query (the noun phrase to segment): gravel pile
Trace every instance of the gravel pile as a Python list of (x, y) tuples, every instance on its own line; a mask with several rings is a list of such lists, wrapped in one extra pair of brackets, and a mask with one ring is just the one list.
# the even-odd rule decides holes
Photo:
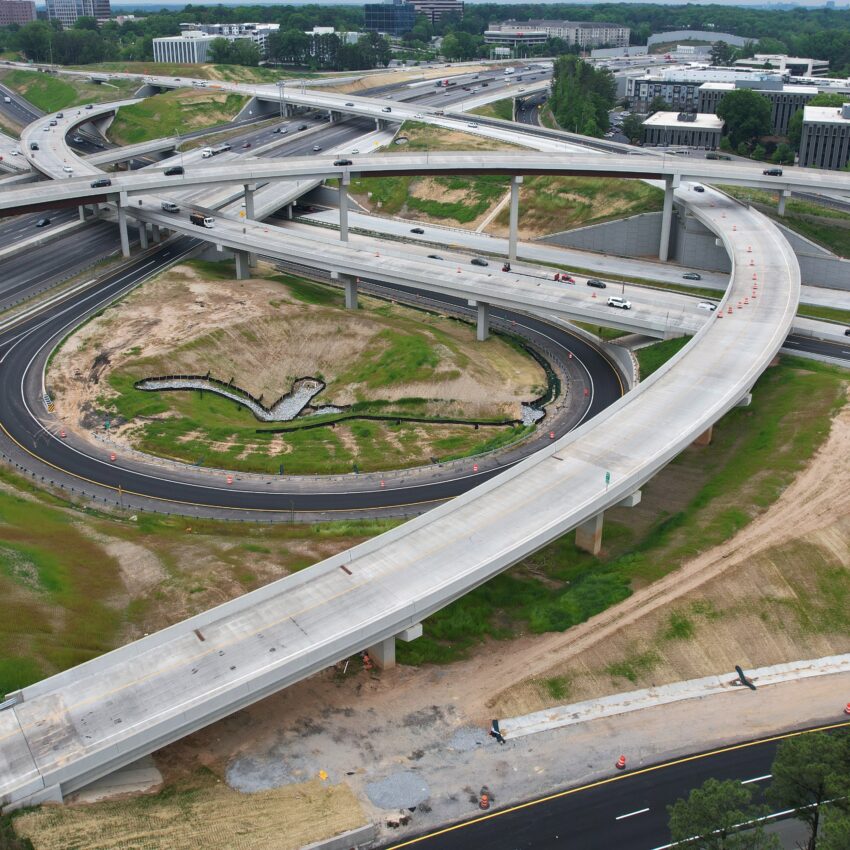
[(484, 744), (487, 739), (487, 734), (484, 730), (474, 727), (459, 727), (447, 744), (448, 748), (456, 751), (463, 752), (470, 751)]
[(378, 782), (367, 784), (365, 789), (368, 797), (373, 804), (379, 808), (387, 810), (412, 808), (430, 797), (430, 788), (424, 779), (417, 773), (406, 771), (400, 771), (390, 775)]

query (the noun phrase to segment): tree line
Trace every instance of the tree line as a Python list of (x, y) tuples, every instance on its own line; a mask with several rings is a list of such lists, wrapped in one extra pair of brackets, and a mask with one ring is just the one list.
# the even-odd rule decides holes
[(555, 63), (550, 104), (553, 113), (559, 125), (566, 130), (590, 136), (601, 136), (609, 127), (609, 111), (616, 103), (616, 85), (613, 75), (606, 69), (598, 69), (573, 54), (559, 57)]

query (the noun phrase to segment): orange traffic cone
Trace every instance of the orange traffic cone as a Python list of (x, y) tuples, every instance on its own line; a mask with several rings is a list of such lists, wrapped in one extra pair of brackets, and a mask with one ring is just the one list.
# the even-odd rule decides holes
[(484, 810), (488, 810), (490, 807), (490, 802), (489, 795), (485, 793), (481, 793), (479, 801), (479, 809)]
[(616, 768), (620, 770), (624, 770), (626, 766), (626, 759), (625, 755), (621, 755), (615, 764)]
[(227, 475), (226, 478), (226, 482), (228, 485), (232, 485), (233, 481), (233, 476), (231, 475)]
[(63, 428), (60, 432), (60, 436), (62, 439), (66, 438), (66, 432)]
[(115, 462), (116, 460), (116, 455), (113, 451), (110, 455), (110, 460), (111, 462)]
[(850, 703), (849, 701), (845, 707), (844, 712), (844, 713), (848, 715), (850, 715)]

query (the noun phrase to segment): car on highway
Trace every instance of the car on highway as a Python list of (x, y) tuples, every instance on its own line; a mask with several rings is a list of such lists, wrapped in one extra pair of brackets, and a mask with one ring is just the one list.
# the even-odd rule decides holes
[(763, 170), (763, 175), (770, 176), (782, 176), (784, 171), (780, 168), (771, 168)]
[(352, 148), (351, 154), (359, 154), (360, 152), (359, 148), (354, 148), (353, 150)]
[(169, 201), (161, 201), (161, 209), (165, 212), (172, 213), (180, 213), (180, 207), (173, 202)]
[(48, 133), (50, 132), (50, 128), (49, 126), (45, 126), (43, 129), (43, 132)]
[(588, 278), (586, 282), (587, 286), (602, 289), (606, 288), (606, 284), (601, 280), (597, 278)]
[(425, 233), (424, 229), (420, 227), (413, 227), (415, 228), (411, 228), (410, 232), (414, 234), (418, 234), (420, 235)]
[(165, 170), (164, 173), (167, 176), (173, 176), (180, 175), (184, 174), (184, 170), (183, 166), (173, 166)]
[(430, 254), (432, 255), (428, 255), (428, 258), (441, 261), (445, 259), (442, 256), (434, 254)]
[(90, 185), (93, 188), (104, 188), (112, 185), (111, 179), (104, 177), (102, 178), (98, 178), (91, 182)]
[(712, 312), (716, 310), (717, 305), (711, 302), (704, 301), (697, 304), (697, 308), (708, 312)]
[(485, 81), (481, 83), (482, 88), (483, 87), (489, 87), (489, 83)]
[(31, 142), (30, 145), (30, 149), (31, 151), (35, 151), (39, 150), (39, 146), (37, 142)]
[(353, 164), (350, 159), (341, 158), (334, 161), (333, 164), (334, 166), (339, 167), (349, 166)]
[(50, 126), (54, 126), (54, 127), (58, 125), (58, 121), (55, 119), (51, 119), (49, 123)]
[(692, 280), (698, 281), (702, 279), (701, 274), (694, 272), (687, 272), (682, 275), (683, 279)]
[(570, 275), (564, 272), (560, 272), (555, 274), (555, 281), (559, 280), (571, 284), (575, 284), (575, 279)]
[(353, 107), (355, 103), (351, 102), (346, 102), (345, 105), (347, 107)]
[(385, 107), (383, 107), (381, 111), (384, 113), (391, 113), (392, 111), (391, 107), (387, 106)]
[(16, 148), (11, 151), (11, 156), (16, 156), (21, 155), (21, 151), (17, 148)]
[(607, 305), (609, 306), (627, 310), (631, 310), (631, 302), (620, 296), (609, 296), (607, 300)]
[(467, 126), (473, 129), (477, 129), (479, 125), (475, 122), (468, 122)]
[(289, 131), (285, 128), (283, 128), (279, 126), (275, 128), (273, 132), (276, 134), (285, 134)]
[(482, 267), (486, 267), (489, 265), (488, 261), (480, 257), (475, 257), (470, 261), (472, 265)]
[(705, 189), (702, 185), (697, 184), (693, 186), (694, 191), (700, 193), (704, 193)]
[(302, 131), (307, 129), (307, 125), (305, 124), (301, 124), (296, 127), (297, 132), (298, 131)]
[(67, 173), (68, 175), (73, 174), (73, 168), (70, 166), (67, 165), (63, 166), (63, 172)]
[(846, 336), (850, 336), (850, 328), (846, 328), (848, 329), (845, 329), (844, 334)]
[(72, 138), (72, 141), (77, 144), (81, 144), (84, 143), (84, 139), (78, 135), (74, 135)]
[(36, 223), (36, 228), (42, 228), (50, 225), (51, 221), (49, 218), (40, 218)]
[(87, 104), (85, 107), (86, 110), (92, 110), (93, 108), (93, 104), (89, 103), (91, 104)]
[(314, 153), (315, 152), (320, 152), (322, 149), (323, 148), (319, 145), (314, 145), (312, 149)]
[(422, 119), (423, 117), (422, 113), (415, 113), (414, 116), (415, 119)]

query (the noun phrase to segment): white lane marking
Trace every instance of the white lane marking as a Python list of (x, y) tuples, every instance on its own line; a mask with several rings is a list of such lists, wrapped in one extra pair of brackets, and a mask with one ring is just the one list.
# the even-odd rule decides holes
[(765, 774), (767, 775), (760, 776), (746, 780), (742, 780), (741, 783), (743, 785), (749, 784), (751, 783), (763, 781), (772, 778), (772, 774)]
[(642, 814), (650, 811), (649, 807), (638, 810), (615, 817), (615, 821), (617, 821), (632, 817), (636, 815)]

